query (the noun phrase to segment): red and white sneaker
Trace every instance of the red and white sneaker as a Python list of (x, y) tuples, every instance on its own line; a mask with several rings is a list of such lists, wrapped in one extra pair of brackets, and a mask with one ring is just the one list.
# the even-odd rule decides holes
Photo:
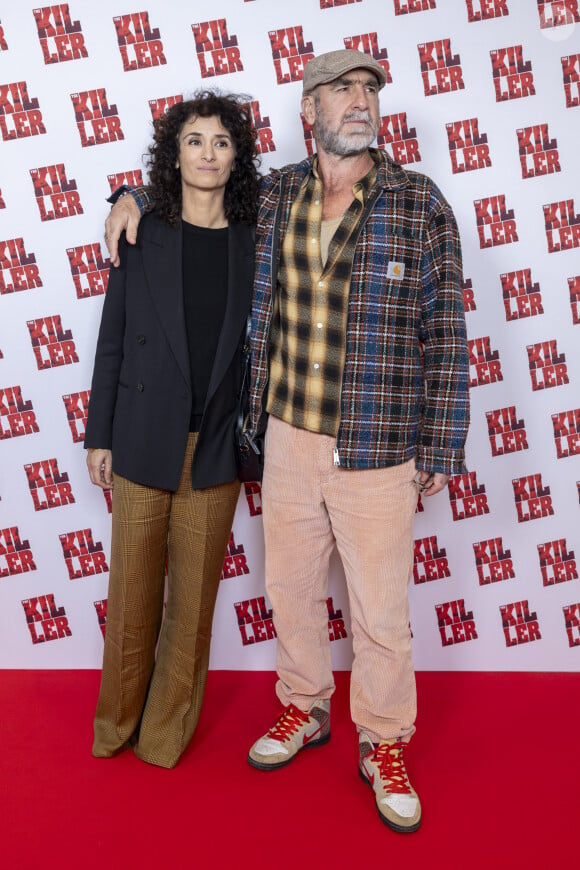
[(359, 775), (375, 792), (377, 808), (382, 821), (392, 829), (398, 832), (414, 832), (421, 826), (421, 807), (417, 794), (411, 785), (406, 771), (403, 752), (406, 744), (396, 740), (388, 740), (375, 744), (365, 732), (359, 734)]
[(251, 747), (247, 760), (252, 766), (261, 770), (272, 770), (280, 768), (291, 762), (300, 750), (323, 745), (330, 740), (330, 699), (316, 699), (306, 714), (293, 705), (286, 707), (273, 727)]

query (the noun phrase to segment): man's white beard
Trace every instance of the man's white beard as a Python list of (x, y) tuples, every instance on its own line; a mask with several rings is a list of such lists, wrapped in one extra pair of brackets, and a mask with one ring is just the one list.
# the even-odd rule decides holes
[(324, 114), (318, 105), (315, 126), (315, 136), (317, 144), (326, 152), (338, 156), (354, 156), (367, 150), (377, 136), (377, 130), (373, 123), (371, 115), (368, 111), (360, 112), (352, 112), (344, 118), (340, 125), (353, 118), (366, 121), (370, 125), (365, 132), (347, 134), (338, 130), (331, 130), (326, 124)]

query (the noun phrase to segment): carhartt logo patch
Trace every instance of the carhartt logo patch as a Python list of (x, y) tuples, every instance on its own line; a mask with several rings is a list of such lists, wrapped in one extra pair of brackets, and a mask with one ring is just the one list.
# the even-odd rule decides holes
[(387, 277), (393, 279), (397, 280), (401, 280), (404, 276), (405, 267), (404, 263), (391, 261), (388, 265), (387, 273)]

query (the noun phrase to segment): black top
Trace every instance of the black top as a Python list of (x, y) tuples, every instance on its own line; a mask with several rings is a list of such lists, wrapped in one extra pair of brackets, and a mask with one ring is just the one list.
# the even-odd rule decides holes
[(192, 390), (192, 404), (190, 424), (190, 431), (198, 431), (202, 416), (219, 337), (221, 331), (226, 308), (228, 269), (228, 227), (217, 229), (199, 227), (183, 221), (183, 279), (185, 322), (188, 340)]

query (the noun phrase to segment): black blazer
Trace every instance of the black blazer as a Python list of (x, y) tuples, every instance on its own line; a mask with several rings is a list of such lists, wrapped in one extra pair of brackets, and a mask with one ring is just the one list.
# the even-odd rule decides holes
[[(112, 449), (113, 472), (137, 483), (171, 491), (178, 489), (188, 434), (192, 397), (183, 296), (181, 223), (174, 229), (153, 213), (142, 217), (136, 246), (129, 245), (123, 236), (120, 246), (121, 266), (111, 268), (99, 333), (84, 442), (85, 447)], [(198, 489), (231, 481), (237, 476), (234, 446), (234, 434), (241, 369), (241, 351), (251, 299), (254, 245), (253, 227), (230, 223), (228, 238), (228, 281), (226, 311), (218, 343), (192, 467), (192, 487)]]

